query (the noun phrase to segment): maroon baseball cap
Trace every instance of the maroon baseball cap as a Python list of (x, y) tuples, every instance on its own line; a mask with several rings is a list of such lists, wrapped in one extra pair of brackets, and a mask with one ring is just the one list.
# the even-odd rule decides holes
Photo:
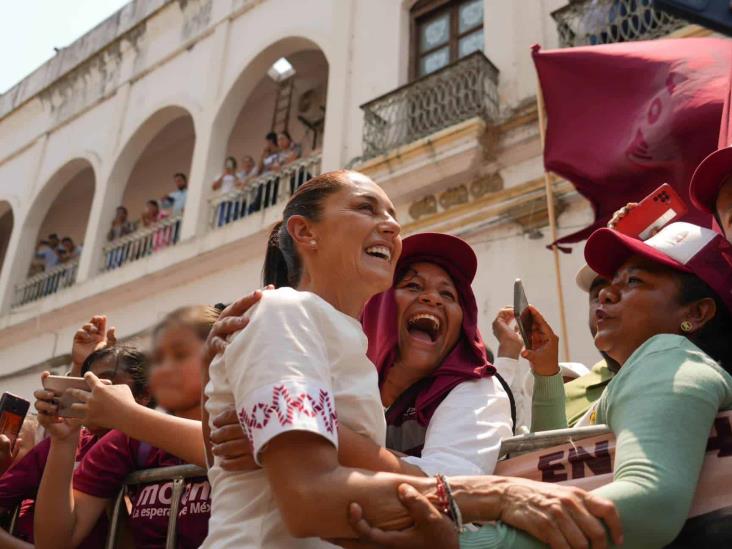
[(715, 215), (717, 198), (723, 184), (732, 174), (732, 145), (717, 150), (706, 157), (697, 167), (692, 177), (689, 191), (692, 203), (701, 210)]
[(721, 235), (715, 231), (685, 222), (670, 223), (649, 240), (644, 241), (628, 236), (614, 230), (605, 228), (595, 231), (589, 238), (585, 247), (585, 259), (592, 269), (603, 276), (612, 277), (621, 265), (632, 256), (640, 256), (682, 272), (692, 273), (705, 282), (718, 296), (732, 313), (732, 245)]
[(404, 239), (402, 251), (396, 267), (395, 279), (398, 279), (408, 265), (421, 261), (434, 263), (442, 267), (454, 278), (459, 278), (470, 284), (473, 280), (477, 271), (477, 258), (471, 246), (463, 240), (457, 237), (442, 233), (434, 233), (430, 232), (412, 235)]

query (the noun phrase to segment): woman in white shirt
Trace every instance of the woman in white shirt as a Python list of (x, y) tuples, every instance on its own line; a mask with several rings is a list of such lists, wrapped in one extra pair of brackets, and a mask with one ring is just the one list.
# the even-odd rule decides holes
[[(237, 178), (236, 172), (237, 168), (237, 164), (236, 160), (232, 155), (226, 158), (224, 165), (224, 172), (212, 183), (212, 190), (216, 191), (218, 196), (223, 197), (234, 198), (227, 196), (236, 190)], [(230, 199), (220, 202), (218, 206), (216, 220), (217, 226), (222, 226), (239, 218), (239, 202), (234, 199)]]

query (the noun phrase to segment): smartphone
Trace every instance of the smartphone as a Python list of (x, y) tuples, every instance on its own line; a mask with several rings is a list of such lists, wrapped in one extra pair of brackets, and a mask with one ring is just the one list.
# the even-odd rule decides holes
[(11, 442), (11, 447), (14, 446), (16, 440), (19, 434), (26, 415), (30, 405), (29, 401), (5, 391), (0, 398), (0, 433), (8, 437)]
[(43, 381), (43, 386), (45, 390), (53, 392), (56, 395), (58, 403), (58, 415), (62, 417), (73, 418), (83, 417), (81, 413), (70, 409), (72, 404), (80, 402), (69, 395), (66, 390), (72, 388), (90, 391), (90, 388), (84, 378), (63, 376), (48, 376)]
[(629, 236), (642, 240), (646, 240), (652, 236), (659, 230), (669, 223), (683, 216), (688, 210), (683, 200), (669, 184), (665, 183), (643, 199), (636, 207), (632, 209), (616, 223), (615, 230)]
[(531, 349), (531, 337), (533, 326), (533, 316), (528, 308), (529, 306), (521, 279), (516, 279), (514, 283), (514, 313), (518, 327), (526, 349)]

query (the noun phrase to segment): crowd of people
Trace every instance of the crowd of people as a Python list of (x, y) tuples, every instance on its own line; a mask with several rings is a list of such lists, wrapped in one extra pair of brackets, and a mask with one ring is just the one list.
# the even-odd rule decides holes
[[(243, 155), (240, 168), (235, 157), (229, 156), (225, 159), (223, 173), (210, 185), (218, 204), (215, 215), (215, 225), (219, 227), (266, 207), (276, 204), (280, 191), (279, 187), (280, 179), (277, 175), (302, 156), (302, 147), (293, 141), (288, 131), (284, 130), (278, 133), (273, 131), (266, 133), (263, 149), (258, 162), (250, 155)], [(291, 175), (290, 181), (290, 194), (311, 176), (303, 173)]]
[[(35, 393), (37, 418), (45, 433), (37, 443), (31, 423), (14, 446), (0, 436), (0, 512), (21, 508), (13, 536), (0, 529), (0, 547), (102, 547), (109, 525), (106, 511), (131, 472), (187, 463), (207, 468), (207, 475), (187, 480), (178, 512), (178, 547), (363, 547), (436, 548), (664, 546), (673, 542), (686, 522), (704, 459), (708, 435), (718, 411), (732, 408), (732, 185), (732, 148), (719, 151), (697, 169), (691, 187), (694, 204), (716, 218), (715, 230), (683, 222), (670, 223), (646, 241), (609, 227), (597, 230), (585, 245), (586, 266), (577, 274), (577, 287), (587, 295), (589, 328), (599, 356), (592, 368), (559, 361), (559, 339), (539, 309), (528, 307), (533, 324), (527, 345), (517, 332), (513, 308), (497, 311), (492, 327), (498, 343), (494, 359), (478, 328), (478, 308), (472, 286), (479, 268), (476, 255), (466, 242), (448, 234), (424, 233), (402, 238), (393, 203), (382, 189), (362, 173), (344, 170), (321, 174), (296, 188), (268, 239), (262, 286), (227, 306), (190, 305), (171, 312), (155, 326), (149, 351), (121, 346), (105, 315), (95, 316), (77, 331), (71, 344), (71, 376), (84, 376), (89, 390), (67, 389), (76, 419), (59, 415), (59, 395), (41, 388)], [(607, 423), (616, 436), (613, 481), (592, 491), (494, 474), (502, 441), (515, 433)], [(165, 547), (172, 488), (168, 480), (128, 488), (127, 527), (136, 547)], [(229, 158), (218, 185), (238, 185), (236, 162)], [(117, 227), (124, 227), (126, 212), (118, 212)]]
[(79, 258), (82, 250), (82, 245), (77, 245), (71, 237), (67, 236), (60, 239), (57, 233), (52, 233), (44, 240), (40, 240), (37, 245), (31, 264), (29, 272), (29, 277), (42, 273), (46, 273), (52, 271), (60, 265), (69, 263)]

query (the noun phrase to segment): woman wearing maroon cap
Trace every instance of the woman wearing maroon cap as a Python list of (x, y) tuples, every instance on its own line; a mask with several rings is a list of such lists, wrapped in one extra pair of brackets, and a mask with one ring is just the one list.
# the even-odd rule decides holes
[[(584, 251), (589, 267), (612, 280), (600, 293), (596, 346), (617, 361), (622, 367), (580, 424), (608, 424), (617, 437), (613, 482), (590, 492), (612, 500), (619, 511), (627, 547), (662, 548), (676, 539), (677, 546), (729, 546), (730, 538), (699, 541), (707, 532), (694, 532), (693, 541), (679, 534), (688, 516), (705, 454), (708, 436), (718, 411), (732, 408), (732, 340), (732, 248), (720, 234), (688, 223), (672, 223), (645, 243), (609, 229), (600, 229), (591, 236)], [(533, 335), (532, 367), (542, 390), (556, 393), (556, 423), (564, 422), (563, 383), (557, 367), (556, 338), (549, 327), (535, 316), (539, 326)], [(499, 522), (462, 535), (459, 546), (470, 548), (497, 547), (540, 547), (539, 542)], [(352, 524), (368, 539), (396, 548), (394, 535), (370, 529), (355, 511)], [(422, 540), (444, 531), (437, 521), (422, 521)], [(413, 516), (424, 516), (431, 511), (423, 499)], [(410, 547), (402, 537), (398, 547)], [(722, 528), (723, 536), (729, 536), (728, 528)]]

